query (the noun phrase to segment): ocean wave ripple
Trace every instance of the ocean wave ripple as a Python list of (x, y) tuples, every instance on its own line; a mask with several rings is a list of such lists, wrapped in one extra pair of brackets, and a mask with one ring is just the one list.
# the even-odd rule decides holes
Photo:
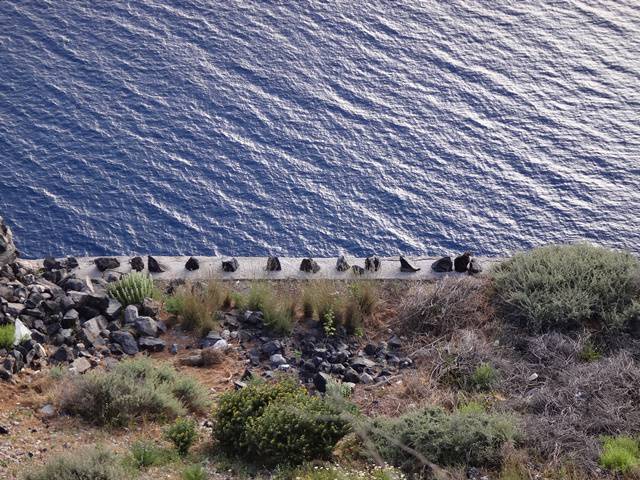
[(315, 255), (354, 254), (439, 254), (469, 249), (481, 255), (499, 255), (545, 243), (585, 240), (640, 252), (640, 12), (634, 0), (507, 2), (482, 1), (422, 2), (379, 0), (365, 2), (160, 0), (92, 2), (7, 0), (0, 15), (0, 211), (12, 228), (24, 256), (150, 253), (161, 254)]

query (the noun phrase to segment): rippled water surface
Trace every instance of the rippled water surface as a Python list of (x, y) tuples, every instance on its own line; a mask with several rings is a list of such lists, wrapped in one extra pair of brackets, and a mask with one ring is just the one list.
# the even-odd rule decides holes
[(437, 254), (469, 249), (481, 254), (496, 255), (548, 242), (586, 240), (640, 251), (640, 7), (636, 0), (584, 1), (282, 1), (4, 1), (0, 9), (0, 213), (10, 222), (24, 256), (148, 253), (167, 254), (314, 254)]

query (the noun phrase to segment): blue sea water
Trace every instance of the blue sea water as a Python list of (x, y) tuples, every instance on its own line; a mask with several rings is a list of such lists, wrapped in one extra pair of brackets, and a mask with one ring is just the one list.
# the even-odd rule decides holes
[(515, 1), (476, 0), (260, 1), (218, 0), (0, 1), (0, 213), (12, 227), (23, 256), (150, 253), (161, 254), (313, 255), (356, 254), (441, 254), (468, 249), (483, 255), (499, 255), (545, 243), (583, 240), (640, 251), (640, 6), (636, 0)]

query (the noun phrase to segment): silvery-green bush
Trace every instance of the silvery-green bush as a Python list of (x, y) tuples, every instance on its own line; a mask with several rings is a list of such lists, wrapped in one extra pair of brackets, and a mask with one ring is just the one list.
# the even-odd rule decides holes
[(506, 319), (526, 328), (533, 333), (554, 330), (568, 331), (580, 328), (607, 329), (621, 328), (640, 313), (640, 262), (631, 254), (585, 244), (547, 246), (518, 254), (494, 268), (493, 273), (499, 304)]

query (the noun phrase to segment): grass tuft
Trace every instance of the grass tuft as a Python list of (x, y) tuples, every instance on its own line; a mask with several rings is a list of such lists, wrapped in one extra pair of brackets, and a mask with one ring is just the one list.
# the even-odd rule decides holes
[(4, 325), (0, 325), (0, 349), (4, 349), (9, 350), (13, 348), (15, 336), (15, 325), (11, 323)]

